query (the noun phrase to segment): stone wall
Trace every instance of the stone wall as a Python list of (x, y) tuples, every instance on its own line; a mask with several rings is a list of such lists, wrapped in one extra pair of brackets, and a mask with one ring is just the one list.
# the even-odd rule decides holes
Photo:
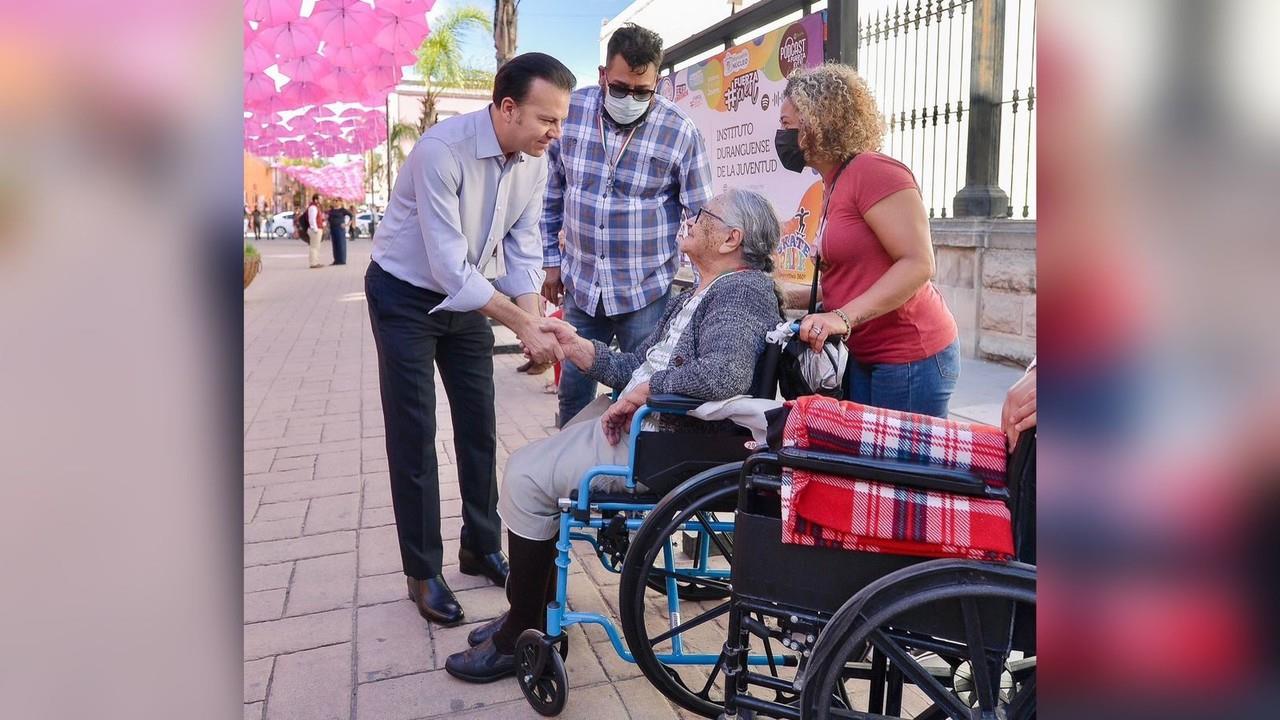
[(1025, 365), (1035, 356), (1036, 333), (1036, 226), (1034, 220), (964, 219), (931, 219), (931, 232), (935, 250), (937, 270), (934, 280), (954, 315), (958, 325), (963, 355)]

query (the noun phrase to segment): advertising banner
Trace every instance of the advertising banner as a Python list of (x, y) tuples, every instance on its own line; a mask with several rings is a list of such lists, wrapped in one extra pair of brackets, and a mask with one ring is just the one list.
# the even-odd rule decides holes
[(776, 276), (781, 280), (806, 284), (812, 277), (810, 257), (821, 211), (822, 184), (817, 172), (807, 168), (799, 175), (783, 168), (774, 149), (774, 136), (779, 127), (779, 108), (787, 74), (796, 68), (816, 66), (824, 60), (825, 13), (813, 13), (787, 26), (779, 28), (659, 80), (658, 91), (675, 102), (693, 119), (703, 135), (710, 158), (715, 193), (734, 187), (757, 191), (769, 198), (783, 223), (782, 236), (775, 258)]

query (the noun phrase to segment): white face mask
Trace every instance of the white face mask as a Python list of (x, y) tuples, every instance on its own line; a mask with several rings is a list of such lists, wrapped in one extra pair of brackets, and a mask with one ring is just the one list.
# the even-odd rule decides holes
[(604, 92), (604, 106), (610, 117), (617, 123), (621, 125), (627, 125), (635, 121), (642, 116), (649, 107), (650, 101), (640, 101), (629, 95), (622, 98), (616, 98), (611, 95), (606, 88)]

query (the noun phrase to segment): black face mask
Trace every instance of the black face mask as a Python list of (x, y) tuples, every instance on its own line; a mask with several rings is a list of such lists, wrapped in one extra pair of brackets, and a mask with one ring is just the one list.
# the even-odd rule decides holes
[(799, 129), (779, 129), (775, 134), (775, 150), (784, 168), (797, 173), (802, 172), (807, 163), (803, 150), (799, 147)]

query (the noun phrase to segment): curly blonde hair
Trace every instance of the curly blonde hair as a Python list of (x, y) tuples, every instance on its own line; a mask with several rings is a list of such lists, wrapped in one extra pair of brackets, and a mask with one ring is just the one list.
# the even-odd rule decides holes
[(858, 153), (879, 150), (885, 131), (885, 122), (864, 79), (849, 65), (828, 63), (812, 68), (800, 68), (789, 74), (783, 96), (794, 104), (801, 122), (799, 144), (808, 159), (841, 162)]

